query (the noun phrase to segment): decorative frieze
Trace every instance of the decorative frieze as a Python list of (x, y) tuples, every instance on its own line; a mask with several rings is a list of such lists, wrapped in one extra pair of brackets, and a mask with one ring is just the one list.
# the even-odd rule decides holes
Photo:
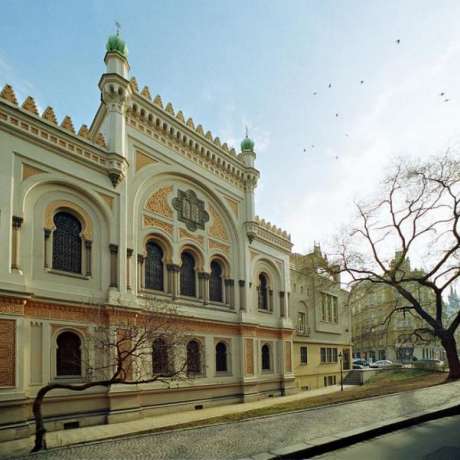
[(0, 386), (7, 386), (14, 387), (16, 383), (16, 377), (15, 373), (16, 365), (16, 320), (0, 319)]
[(201, 246), (203, 246), (204, 242), (204, 237), (201, 235), (195, 235), (189, 232), (182, 228), (180, 228), (179, 231), (179, 235), (181, 239), (189, 239), (194, 241), (200, 245)]
[(163, 230), (170, 235), (172, 235), (173, 231), (173, 225), (150, 216), (144, 215), (144, 227), (150, 227), (159, 228)]
[(230, 255), (230, 246), (214, 240), (210, 239), (209, 240), (208, 245), (210, 250), (215, 249), (216, 249), (228, 256)]

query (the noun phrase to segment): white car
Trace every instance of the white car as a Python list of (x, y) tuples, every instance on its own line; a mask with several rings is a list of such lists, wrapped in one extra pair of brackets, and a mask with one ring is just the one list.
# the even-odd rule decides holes
[(373, 368), (379, 368), (390, 367), (394, 365), (392, 361), (388, 360), (379, 360), (370, 364), (370, 367)]

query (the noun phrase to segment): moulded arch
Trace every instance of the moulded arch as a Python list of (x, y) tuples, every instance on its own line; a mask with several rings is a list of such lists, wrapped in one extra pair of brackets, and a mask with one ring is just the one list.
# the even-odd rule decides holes
[(253, 261), (252, 278), (254, 283), (258, 284), (259, 274), (264, 273), (266, 274), (270, 285), (270, 289), (280, 289), (282, 285), (282, 276), (277, 266), (270, 260), (261, 256)]
[(184, 252), (189, 252), (194, 257), (195, 261), (195, 269), (197, 272), (204, 271), (205, 258), (203, 253), (201, 249), (199, 249), (196, 245), (189, 243), (185, 243), (179, 248), (178, 255), (180, 259)]
[(231, 265), (228, 260), (227, 257), (218, 252), (214, 252), (210, 254), (209, 259), (209, 267), (213, 261), (215, 261), (219, 263), (222, 269), (222, 276), (225, 278), (231, 278)]
[(57, 200), (48, 204), (44, 217), (44, 229), (53, 230), (55, 226), (54, 223), (54, 216), (61, 211), (67, 211), (74, 215), (78, 218), (82, 225), (82, 236), (87, 240), (92, 240), (93, 236), (93, 226), (92, 221), (87, 212), (83, 208), (76, 204), (66, 200)]
[(173, 257), (173, 246), (171, 242), (168, 238), (163, 235), (156, 232), (150, 232), (144, 236), (142, 248), (145, 256), (146, 250), (146, 246), (148, 242), (152, 241), (159, 245), (163, 252), (164, 263), (172, 263)]

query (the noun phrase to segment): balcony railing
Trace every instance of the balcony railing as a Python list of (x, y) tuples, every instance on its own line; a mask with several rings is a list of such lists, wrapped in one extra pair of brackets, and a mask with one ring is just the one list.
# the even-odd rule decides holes
[(303, 336), (307, 337), (310, 336), (310, 327), (306, 326), (308, 327), (301, 328), (297, 328), (297, 335), (299, 336)]

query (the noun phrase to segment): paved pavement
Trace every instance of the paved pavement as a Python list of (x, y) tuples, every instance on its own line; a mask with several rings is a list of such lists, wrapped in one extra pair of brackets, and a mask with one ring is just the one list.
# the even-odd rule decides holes
[(416, 426), (391, 433), (342, 449), (316, 457), (319, 460), (353, 460), (362, 459), (385, 460), (451, 460), (460, 459), (460, 416), (452, 416), (441, 419), (430, 421)]
[(53, 450), (35, 455), (35, 459), (147, 459), (232, 459), (253, 457), (258, 460), (272, 457), (277, 453), (282, 453), (282, 449), (298, 444), (300, 448), (340, 438), (343, 433), (390, 422), (430, 410), (434, 411), (443, 406), (460, 404), (460, 381), (439, 386), (387, 396), (320, 408), (300, 411), (237, 422), (205, 427), (128, 437), (109, 441)]

